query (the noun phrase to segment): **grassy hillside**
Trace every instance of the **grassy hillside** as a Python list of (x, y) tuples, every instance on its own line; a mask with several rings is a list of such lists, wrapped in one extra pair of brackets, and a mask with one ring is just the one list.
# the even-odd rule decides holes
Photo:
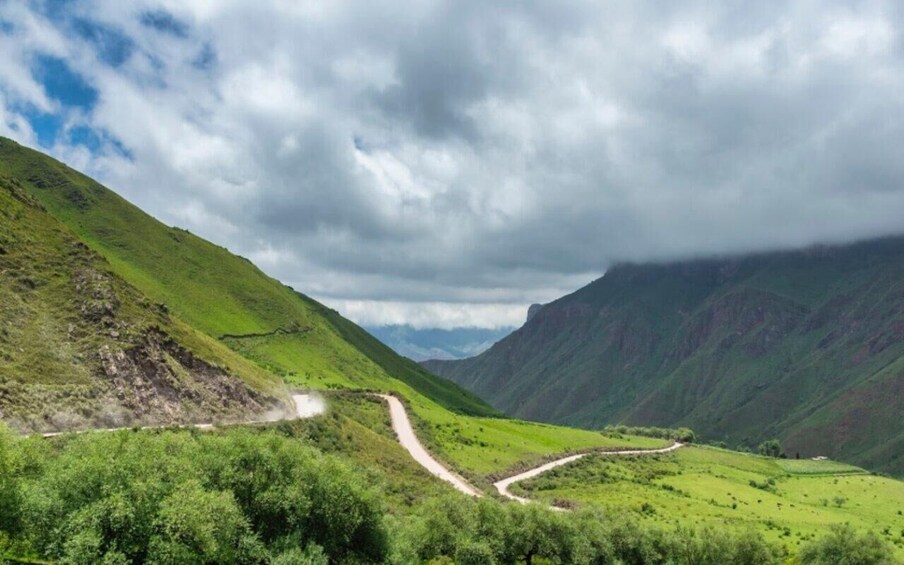
[(247, 260), (181, 229), (167, 227), (89, 178), (40, 153), (0, 137), (0, 172), (16, 179), (54, 215), (109, 262), (114, 272), (141, 290), (154, 303), (177, 315), (191, 326), (224, 343), (295, 385), (316, 387), (391, 388), (387, 380), (398, 380), (450, 410), (477, 415), (497, 415), (495, 411), (474, 395), (397, 356), (364, 331), (323, 306), (268, 277)]
[(904, 482), (868, 474), (859, 468), (830, 461), (772, 459), (708, 447), (687, 447), (670, 454), (630, 459), (590, 456), (519, 485), (514, 490), (540, 500), (601, 506), (610, 511), (632, 510), (636, 518), (647, 524), (673, 528), (709, 526), (720, 529), (757, 529), (769, 540), (784, 545), (790, 553), (796, 553), (799, 546), (827, 531), (830, 525), (847, 523), (861, 530), (872, 531), (896, 547), (899, 559), (904, 559)]
[[(415, 363), (400, 356), (336, 312), (264, 275), (251, 263), (183, 230), (166, 227), (91, 179), (39, 153), (0, 138), (0, 173), (14, 175), (24, 188), (106, 260), (115, 273), (148, 295), (153, 310), (169, 312), (205, 333), (194, 332), (208, 342), (227, 346), (234, 357), (252, 361), (262, 375), (276, 375), (291, 386), (327, 389), (378, 390), (394, 392), (406, 400), (419, 431), (436, 454), (476, 478), (557, 453), (576, 449), (611, 446), (612, 440), (603, 434), (496, 418), (499, 414), (473, 394), (444, 379), (438, 378)], [(628, 445), (647, 440), (622, 440)]]
[(843, 247), (659, 265), (625, 265), (614, 267), (601, 279), (542, 308), (527, 324), (480, 356), (468, 360), (425, 363), (426, 367), (476, 392), (507, 413), (524, 418), (594, 427), (609, 423), (691, 427), (704, 438), (751, 446), (766, 438), (781, 437), (791, 453), (826, 455), (898, 474), (904, 473), (904, 422), (897, 416), (904, 412), (904, 238), (891, 238)]
[(109, 264), (48, 213), (15, 179), (0, 174), (0, 417), (21, 430), (53, 430), (73, 428), (243, 418), (272, 409), (285, 395), (281, 383), (273, 376), (153, 304), (146, 296), (112, 272)]

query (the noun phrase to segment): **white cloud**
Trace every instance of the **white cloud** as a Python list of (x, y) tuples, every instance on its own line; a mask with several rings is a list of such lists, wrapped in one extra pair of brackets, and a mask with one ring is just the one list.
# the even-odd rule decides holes
[(325, 304), (338, 310), (358, 324), (370, 326), (387, 325), (409, 325), (417, 329), (431, 328), (450, 329), (465, 327), (481, 327), (490, 328), (517, 327), (523, 324), (526, 318), (526, 306), (509, 304), (451, 303), (421, 303), (390, 301), (335, 300), (328, 298), (320, 298)]
[[(904, 228), (904, 163), (896, 153), (904, 138), (902, 11), (894, 1), (746, 5), (633, 3), (602, 8), (595, 2), (512, 4), (473, 2), (210, 2), (81, 0), (53, 13), (34, 9), (38, 4), (12, 0), (0, 4), (0, 17), (14, 25), (0, 36), (0, 132), (33, 146), (37, 139), (20, 112), (24, 101), (44, 110), (60, 109), (31, 74), (29, 63), (37, 52), (62, 57), (100, 93), (90, 113), (67, 112), (67, 125), (87, 123), (122, 142), (129, 156), (108, 142), (95, 155), (61, 142), (50, 151), (103, 181), (163, 221), (181, 225), (260, 263), (268, 272), (364, 321), (501, 326), (521, 321), (528, 303), (547, 301), (587, 282), (613, 261), (659, 259), (784, 247), (886, 234)], [(103, 63), (91, 42), (74, 32), (66, 14), (72, 13), (117, 29), (133, 43), (130, 55), (118, 68)], [(168, 10), (188, 33), (166, 33), (139, 23), (144, 10)]]

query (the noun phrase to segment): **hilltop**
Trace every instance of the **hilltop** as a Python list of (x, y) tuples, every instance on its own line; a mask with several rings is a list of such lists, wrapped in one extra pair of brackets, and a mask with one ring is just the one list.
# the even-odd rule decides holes
[(704, 439), (751, 447), (767, 438), (780, 437), (791, 455), (825, 455), (896, 474), (904, 473), (904, 326), (904, 238), (895, 237), (842, 246), (824, 246), (804, 250), (662, 264), (625, 264), (612, 267), (603, 277), (581, 289), (542, 307), (524, 326), (482, 354), (463, 361), (428, 361), (424, 366), (470, 389), (512, 416), (593, 428), (612, 423), (691, 427)]
[(474, 395), (445, 380), (437, 378), (413, 362), (403, 358), (339, 314), (262, 273), (253, 263), (182, 229), (166, 226), (103, 186), (59, 161), (0, 137), (0, 172), (43, 207), (45, 216), (63, 225), (81, 246), (103, 260), (111, 274), (135, 287), (153, 305), (179, 319), (222, 349), (230, 349), (250, 361), (271, 379), (306, 388), (394, 388), (393, 382), (400, 382), (445, 408), (460, 413), (491, 416), (499, 414)]

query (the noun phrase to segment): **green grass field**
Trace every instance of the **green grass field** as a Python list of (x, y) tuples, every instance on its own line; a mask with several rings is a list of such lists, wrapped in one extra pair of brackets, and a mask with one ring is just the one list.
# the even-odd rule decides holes
[(446, 461), (462, 474), (479, 483), (492, 482), (488, 479), (502, 477), (534, 466), (546, 460), (569, 453), (600, 449), (627, 448), (657, 448), (668, 444), (665, 440), (635, 436), (614, 437), (598, 432), (510, 419), (462, 417), (439, 411), (426, 409), (418, 403), (413, 403), (413, 413), (424, 421), (419, 428), (419, 434), (424, 442), (442, 459)]
[(831, 524), (849, 523), (856, 528), (875, 532), (896, 546), (899, 557), (904, 558), (904, 482), (869, 474), (861, 469), (833, 461), (781, 460), (707, 447), (691, 446), (670, 454), (623, 458), (591, 456), (516, 486), (523, 494), (541, 501), (598, 505), (609, 509), (634, 510), (643, 521), (664, 526), (710, 526), (742, 529), (752, 527), (762, 532), (767, 538), (782, 543), (792, 554), (801, 543), (824, 533)]
[(775, 462), (781, 469), (790, 474), (801, 475), (829, 475), (852, 474), (864, 474), (868, 472), (863, 469), (846, 463), (829, 460), (789, 459), (780, 459)]

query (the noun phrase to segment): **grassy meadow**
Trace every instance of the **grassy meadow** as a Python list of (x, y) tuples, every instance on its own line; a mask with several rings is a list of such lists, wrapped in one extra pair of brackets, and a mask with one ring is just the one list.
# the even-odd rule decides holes
[(512, 490), (547, 503), (571, 503), (580, 506), (592, 505), (615, 511), (632, 510), (642, 522), (667, 527), (725, 527), (741, 530), (751, 527), (761, 532), (767, 539), (781, 544), (793, 553), (802, 544), (823, 534), (831, 525), (847, 523), (857, 529), (874, 532), (895, 546), (899, 558), (904, 558), (904, 482), (870, 474), (856, 467), (832, 461), (784, 460), (702, 446), (689, 446), (672, 453), (645, 457), (618, 457), (590, 456), (518, 485)]

